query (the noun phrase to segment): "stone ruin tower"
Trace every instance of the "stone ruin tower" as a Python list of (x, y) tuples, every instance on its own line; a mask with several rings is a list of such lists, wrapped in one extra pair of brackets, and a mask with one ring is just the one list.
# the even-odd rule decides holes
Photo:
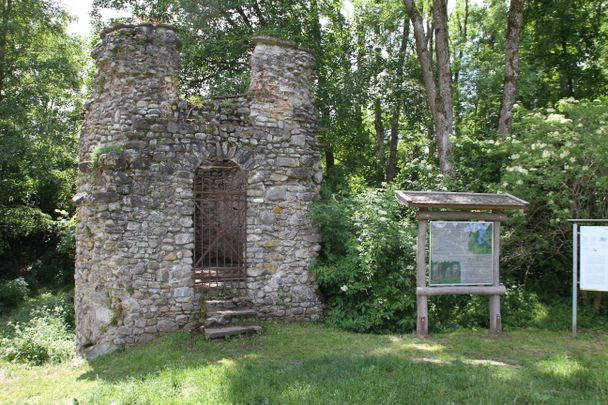
[(246, 94), (210, 100), (198, 106), (179, 98), (180, 42), (174, 30), (166, 25), (117, 26), (105, 32), (93, 55), (98, 67), (92, 99), (86, 106), (80, 143), (78, 187), (73, 203), (77, 206), (75, 298), (78, 347), (90, 357), (154, 338), (162, 333), (196, 327), (221, 303), (255, 312), (260, 319), (318, 320), (322, 310), (315, 281), (307, 270), (319, 249), (319, 237), (308, 215), (309, 205), (318, 195), (321, 178), (319, 149), (315, 136), (317, 120), (312, 87), (314, 60), (310, 54), (290, 43), (267, 37), (256, 38), (251, 63), (251, 85)]

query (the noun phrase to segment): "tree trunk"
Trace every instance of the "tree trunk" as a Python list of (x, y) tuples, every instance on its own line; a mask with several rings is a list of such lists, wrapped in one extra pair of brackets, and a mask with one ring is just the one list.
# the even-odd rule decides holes
[[(312, 23), (311, 32), (313, 49), (313, 53), (316, 59), (318, 76), (317, 97), (319, 101), (320, 123), (323, 131), (329, 130), (330, 115), (329, 108), (326, 101), (322, 96), (322, 92), (327, 90), (327, 80), (324, 69), (323, 71), (322, 36), (320, 18), (320, 12), (318, 6), (317, 0), (311, 0), (310, 11), (312, 15)], [(331, 146), (326, 142), (324, 146), (326, 177), (328, 177), (335, 164), (335, 159), (334, 152)]]
[(392, 182), (397, 174), (397, 149), (398, 145), (399, 125), (399, 121), (401, 109), (400, 107), (401, 103), (398, 99), (397, 104), (391, 116), (390, 125), (390, 134), (389, 155), (389, 159), (386, 176), (386, 182)]
[(382, 108), (380, 98), (376, 98), (374, 101), (374, 125), (376, 136), (376, 159), (380, 180), (384, 181), (385, 154), (384, 141), (384, 126), (382, 120)]
[(433, 42), (434, 36), (434, 28), (432, 22), (433, 21), (427, 21), (426, 31), (427, 45), (427, 46), (431, 61), (431, 66), (433, 62), (433, 48), (434, 40)]
[(438, 86), (439, 90), (436, 94), (436, 100), (437, 116), (435, 125), (441, 174), (442, 173), (449, 176), (454, 175), (453, 158), (453, 150), (450, 138), (454, 133), (453, 105), (452, 88), (452, 80), (449, 50), (447, 16), (447, 4), (446, 0), (433, 0), (433, 22), (435, 33), (435, 45), (437, 62), (438, 78)]
[(413, 26), (417, 54), (421, 65), (423, 80), (427, 94), (427, 99), (432, 113), (440, 172), (448, 177), (454, 175), (453, 156), (453, 149), (450, 137), (453, 133), (453, 110), (449, 56), (447, 21), (447, 10), (445, 0), (433, 0), (433, 23), (435, 35), (435, 45), (438, 67), (438, 89), (433, 78), (431, 56), (427, 48), (427, 42), (425, 37), (423, 21), (415, 5), (413, 0), (403, 0)]
[(330, 172), (335, 165), (335, 159), (334, 154), (332, 149), (326, 146), (324, 151), (325, 157), (326, 178), (327, 177), (328, 177)]
[(454, 73), (453, 86), (455, 94), (454, 114), (455, 120), (455, 127), (458, 128), (458, 124), (460, 121), (460, 113), (461, 109), (459, 81), (464, 50), (466, 45), (468, 29), (469, 1), (465, 0), (464, 7), (464, 15), (462, 24), (458, 24), (461, 36), (460, 40), (461, 42), (459, 51), (454, 64), (455, 71)]
[(567, 40), (566, 38), (562, 38), (561, 45), (562, 50), (561, 71), (561, 81), (560, 85), (561, 89), (561, 93), (563, 97), (574, 97), (573, 82), (571, 75), (571, 66), (572, 62), (569, 54)]
[(391, 116), (390, 125), (389, 159), (386, 176), (386, 182), (393, 182), (397, 172), (397, 153), (399, 129), (399, 120), (401, 111), (403, 79), (404, 73), (404, 65), (406, 57), (407, 45), (409, 37), (409, 31), (410, 25), (407, 13), (404, 17), (403, 26), (403, 31), (401, 40), (397, 70), (397, 77), (396, 82), (397, 90), (394, 109)]
[(464, 15), (462, 24), (458, 23), (461, 36), (461, 40), (462, 44), (458, 52), (458, 55), (455, 62), (455, 68), (453, 84), (454, 84), (454, 89), (458, 94), (458, 85), (460, 74), (461, 65), (464, 51), (464, 48), (466, 45), (468, 29), (468, 14), (469, 4), (468, 0), (465, 0), (465, 4)]
[(522, 27), (523, 16), (524, 0), (511, 0), (508, 19), (505, 49), (505, 74), (503, 90), (503, 96), (499, 119), (498, 130), (501, 135), (505, 137), (509, 135), (513, 116), (513, 107), (516, 101), (517, 89), (517, 83), (519, 72), (519, 62), (518, 51)]
[(251, 29), (253, 29), (253, 26), (249, 18), (242, 7), (237, 7), (237, 11), (238, 13), (241, 17), (244, 23)]
[(427, 39), (426, 37), (422, 18), (412, 0), (403, 0), (411, 21), (413, 27), (417, 54), (421, 66), (423, 81), (427, 95), (427, 99), (432, 113), (435, 109), (435, 84), (433, 78), (431, 56), (427, 48)]
[(7, 0), (2, 2), (2, 19), (0, 29), (0, 104), (4, 98), (4, 85), (5, 79), (7, 75), (6, 62), (7, 34), (8, 36), (9, 20), (12, 9), (12, 0)]

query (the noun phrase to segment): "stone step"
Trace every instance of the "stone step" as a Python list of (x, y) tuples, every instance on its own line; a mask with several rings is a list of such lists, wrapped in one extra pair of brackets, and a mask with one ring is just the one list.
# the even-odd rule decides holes
[(236, 302), (232, 300), (205, 300), (205, 307), (208, 313), (217, 312), (217, 311), (226, 310), (238, 309), (239, 305), (238, 301)]
[(207, 307), (221, 307), (232, 308), (236, 307), (236, 303), (231, 300), (208, 299), (207, 299), (204, 302)]
[(224, 310), (208, 313), (205, 324), (207, 327), (222, 326), (226, 325), (237, 319), (240, 320), (255, 318), (257, 318), (258, 313), (254, 310), (246, 308), (242, 309)]
[(252, 309), (244, 308), (245, 309), (229, 310), (225, 310), (217, 311), (215, 314), (222, 317), (226, 318), (245, 317), (254, 317), (258, 315), (258, 312)]
[(219, 311), (223, 311), (244, 309), (248, 309), (249, 301), (242, 299), (226, 299), (222, 300), (218, 299), (209, 299), (204, 302), (206, 312), (209, 314), (211, 313), (215, 313)]
[(251, 333), (257, 333), (262, 331), (262, 327), (257, 325), (250, 325), (248, 326), (235, 326), (215, 328), (205, 328), (204, 331), (205, 337), (208, 339), (227, 338), (233, 336), (241, 335)]

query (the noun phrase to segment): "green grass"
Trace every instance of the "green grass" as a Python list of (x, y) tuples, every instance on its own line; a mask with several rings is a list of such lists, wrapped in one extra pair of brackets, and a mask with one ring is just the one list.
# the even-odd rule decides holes
[(0, 362), (0, 403), (69, 403), (76, 398), (79, 403), (156, 404), (186, 403), (233, 404), (397, 404), (401, 403), (442, 404), (458, 403), (475, 404), (581, 403), (586, 404), (606, 403), (608, 396), (608, 334), (604, 332), (587, 332), (572, 340), (568, 333), (537, 330), (517, 330), (494, 339), (482, 330), (437, 335), (425, 341), (412, 336), (372, 335), (348, 333), (316, 324), (267, 324), (265, 334), (225, 341), (206, 341), (199, 335), (176, 333), (143, 345), (88, 362), (81, 360), (57, 366), (31, 367)]

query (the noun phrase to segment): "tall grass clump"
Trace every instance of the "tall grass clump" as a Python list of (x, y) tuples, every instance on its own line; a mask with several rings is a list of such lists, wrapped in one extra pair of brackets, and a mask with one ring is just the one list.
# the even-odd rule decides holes
[(41, 365), (46, 363), (55, 364), (71, 359), (76, 355), (75, 346), (75, 337), (73, 329), (73, 306), (68, 294), (60, 294), (56, 296), (46, 293), (26, 304), (10, 315), (10, 319), (0, 331), (0, 358), (13, 362), (26, 363), (32, 365)]

